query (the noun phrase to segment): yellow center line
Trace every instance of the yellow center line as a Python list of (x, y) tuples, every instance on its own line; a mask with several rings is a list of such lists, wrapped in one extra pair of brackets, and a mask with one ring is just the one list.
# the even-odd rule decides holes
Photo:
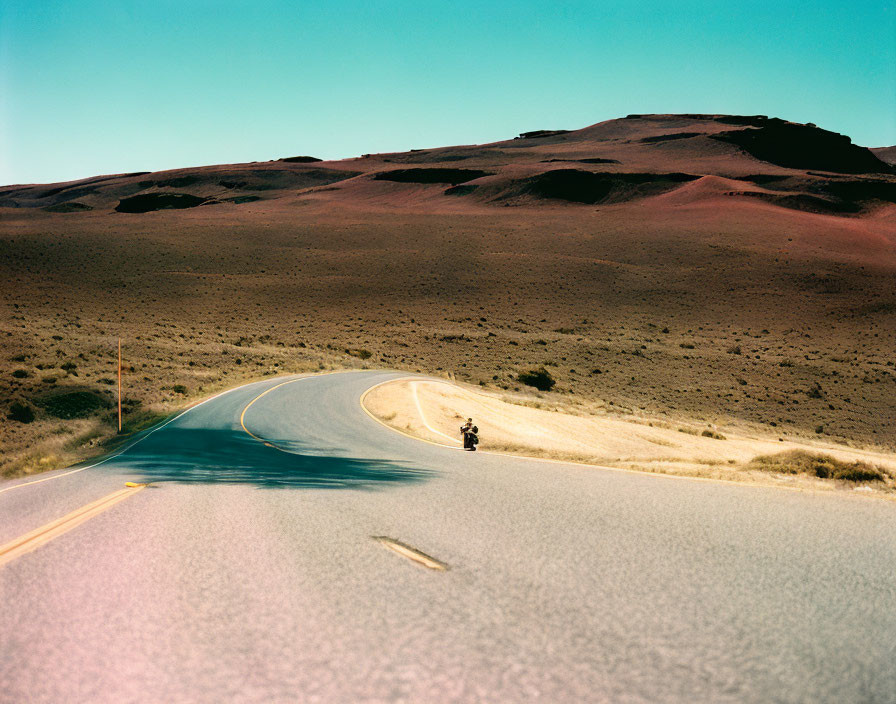
[(74, 511), (56, 520), (19, 537), (0, 547), (0, 566), (5, 564), (39, 547), (60, 536), (145, 488), (147, 484), (138, 484), (128, 483), (128, 487), (112, 493)]
[(268, 389), (252, 399), (243, 409), (240, 418), (240, 424), (245, 432), (254, 439), (260, 441), (266, 446), (276, 450), (290, 454), (289, 451), (282, 448), (270, 442), (250, 431), (246, 425), (245, 420), (246, 413), (253, 404), (267, 394), (285, 385), (313, 378), (318, 375), (310, 376), (287, 380)]
[(279, 447), (250, 431), (245, 422), (246, 414), (252, 405), (266, 395), (285, 385), (317, 378), (324, 376), (335, 374), (366, 371), (364, 370), (339, 370), (289, 379), (273, 386), (252, 399), (248, 403), (242, 410), (239, 421), (242, 428), (248, 435), (267, 446), (282, 452), (289, 452), (289, 451)]

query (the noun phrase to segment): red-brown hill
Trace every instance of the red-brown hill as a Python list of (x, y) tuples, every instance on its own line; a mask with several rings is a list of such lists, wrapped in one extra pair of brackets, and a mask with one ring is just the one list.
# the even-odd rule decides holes
[[(107, 395), (113, 381), (116, 337), (123, 336), (128, 364), (127, 399), (137, 409), (169, 410), (183, 399), (259, 375), (358, 364), (427, 371), (499, 388), (517, 388), (519, 372), (545, 367), (557, 382), (554, 398), (583, 399), (608, 411), (748, 427), (753, 432), (896, 448), (893, 399), (896, 395), (896, 181), (885, 149), (872, 152), (826, 130), (763, 117), (711, 115), (635, 115), (574, 130), (536, 129), (504, 141), (315, 162), (314, 157), (90, 178), (61, 184), (0, 187), (0, 398), (4, 415), (16, 401), (34, 410), (35, 423), (0, 422), (1, 471), (21, 464), (42, 437), (55, 448), (78, 447), (79, 439), (62, 436), (39, 402), (47, 393), (74, 389)], [(33, 466), (53, 466), (43, 455)]]
[(128, 213), (296, 197), (297, 193), (319, 200), (357, 201), (366, 207), (387, 206), (439, 209), (449, 205), (441, 196), (448, 196), (452, 210), (466, 205), (535, 205), (543, 201), (594, 204), (644, 199), (677, 189), (689, 181), (712, 175), (736, 181), (728, 196), (755, 198), (783, 207), (840, 214), (864, 213), (882, 204), (896, 202), (895, 168), (869, 150), (852, 144), (849, 138), (820, 128), (759, 116), (693, 115), (634, 115), (576, 130), (535, 130), (503, 142), (371, 155), (326, 163), (311, 157), (290, 157), (279, 161), (95, 177), (69, 183), (0, 188), (0, 207), (52, 208), (56, 212), (76, 213), (94, 209), (115, 209)]

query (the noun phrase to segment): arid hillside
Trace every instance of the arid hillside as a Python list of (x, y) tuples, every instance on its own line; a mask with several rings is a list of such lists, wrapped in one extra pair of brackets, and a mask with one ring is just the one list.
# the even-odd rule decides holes
[(1, 471), (8, 474), (55, 466), (85, 454), (110, 434), (117, 338), (123, 338), (126, 421), (130, 430), (216, 389), (265, 374), (360, 365), (418, 370), (500, 388), (525, 389), (517, 374), (542, 367), (557, 381), (549, 395), (601, 407), (608, 415), (650, 414), (790, 439), (804, 437), (893, 450), (896, 446), (896, 178), (886, 150), (872, 152), (824, 129), (759, 116), (635, 115), (574, 131), (539, 130), (502, 142), (372, 155), (330, 162), (300, 156), (269, 162), (97, 177), (70, 183), (0, 187), (0, 262), (3, 280), (0, 383), (3, 410)]

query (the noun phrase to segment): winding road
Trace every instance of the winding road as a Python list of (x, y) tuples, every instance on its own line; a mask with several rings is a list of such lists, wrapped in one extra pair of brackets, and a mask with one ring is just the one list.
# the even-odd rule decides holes
[(65, 470), (0, 484), (0, 546), (31, 534), (23, 547), (0, 556), (0, 701), (7, 702), (863, 702), (896, 703), (896, 506), (886, 501), (637, 474), (462, 451), (420, 442), (386, 428), (364, 413), (358, 401), (365, 390), (399, 373), (360, 372), (265, 380), (216, 396), (147, 434), (121, 454), (79, 471)]

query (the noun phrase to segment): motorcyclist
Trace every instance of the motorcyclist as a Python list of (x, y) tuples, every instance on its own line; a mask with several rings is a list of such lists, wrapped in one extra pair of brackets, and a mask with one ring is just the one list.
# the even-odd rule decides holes
[(469, 448), (470, 451), (476, 451), (477, 447), (476, 447), (479, 443), (478, 426), (473, 425), (467, 435), (469, 438), (470, 447)]
[(470, 450), (472, 445), (470, 437), (472, 433), (473, 425), (472, 418), (468, 418), (466, 422), (460, 427), (460, 432), (463, 438), (463, 445), (465, 450)]

